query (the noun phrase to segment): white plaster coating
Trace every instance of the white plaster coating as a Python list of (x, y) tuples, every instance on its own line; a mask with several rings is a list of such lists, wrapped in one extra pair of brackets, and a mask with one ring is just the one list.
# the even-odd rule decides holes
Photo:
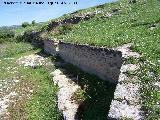
[(44, 43), (44, 51), (53, 55), (57, 54), (67, 62), (68, 62), (77, 66), (86, 72), (97, 75), (99, 77), (104, 80), (107, 80), (111, 82), (117, 83), (120, 71), (121, 66), (123, 61), (122, 60), (121, 52), (116, 51), (116, 50), (105, 48), (100, 48), (87, 45), (81, 45), (69, 43), (61, 42), (62, 41), (56, 42), (58, 41), (45, 40)]

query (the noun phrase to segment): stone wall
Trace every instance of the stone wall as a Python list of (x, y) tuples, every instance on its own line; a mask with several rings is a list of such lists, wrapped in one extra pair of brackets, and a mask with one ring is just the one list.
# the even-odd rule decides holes
[(58, 54), (57, 53), (57, 43), (51, 40), (44, 40), (44, 51), (49, 54), (54, 55)]
[[(113, 49), (101, 48), (85, 45), (79, 45), (70, 43), (60, 42), (59, 43), (55, 45), (56, 44), (52, 41), (44, 41), (44, 50), (49, 53), (53, 55), (53, 54), (58, 53), (61, 58), (62, 58), (67, 62), (77, 66), (82, 69), (82, 70), (91, 74), (94, 74), (104, 80), (108, 80), (112, 82), (117, 83), (118, 82), (118, 78), (120, 73), (120, 69), (122, 64), (122, 55), (120, 51), (114, 51)], [(56, 50), (56, 47), (58, 47), (58, 50)]]
[(42, 37), (41, 39), (40, 35), (42, 32), (31, 31), (29, 32), (25, 32), (22, 37), (22, 38), (25, 42), (29, 42), (30, 43), (34, 46), (37, 47), (43, 47), (43, 42), (44, 44)]
[(80, 21), (85, 20), (83, 21), (89, 20), (89, 19), (94, 17), (95, 15), (95, 13), (88, 13), (83, 15), (79, 16), (81, 15), (77, 16), (73, 16), (70, 18), (69, 18), (62, 20), (58, 21), (54, 21), (48, 24), (48, 29), (47, 30), (49, 31), (57, 27), (58, 26), (68, 24), (78, 24)]

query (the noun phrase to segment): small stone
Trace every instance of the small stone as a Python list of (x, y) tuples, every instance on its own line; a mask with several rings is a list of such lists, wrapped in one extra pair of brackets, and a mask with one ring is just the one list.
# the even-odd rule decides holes
[(18, 59), (17, 62), (18, 64), (23, 65), (26, 67), (28, 66), (33, 67), (35, 67), (43, 65), (44, 61), (45, 63), (45, 58), (41, 56), (37, 55), (32, 54), (34, 55), (25, 56)]
[(28, 91), (31, 93), (33, 93), (33, 90)]
[(155, 77), (155, 76), (154, 72), (149, 72), (148, 70), (147, 75), (150, 77)]
[(124, 65), (122, 66), (120, 71), (123, 72), (131, 71), (135, 71), (139, 69), (139, 66), (134, 64), (126, 64), (128, 65)]
[(141, 87), (137, 84), (127, 83), (129, 84), (118, 84), (114, 93), (114, 99), (117, 99), (126, 100), (131, 104), (137, 104), (139, 102), (140, 98), (139, 87)]
[(160, 88), (160, 82), (155, 82), (154, 85)]
[(133, 44), (131, 43), (127, 43), (129, 44), (125, 44), (114, 49), (122, 52), (122, 56), (123, 58), (127, 58), (131, 57), (138, 58), (140, 57), (140, 54), (136, 52), (131, 51), (130, 48)]
[(16, 83), (20, 81), (18, 80), (14, 80), (15, 83), (16, 81)]

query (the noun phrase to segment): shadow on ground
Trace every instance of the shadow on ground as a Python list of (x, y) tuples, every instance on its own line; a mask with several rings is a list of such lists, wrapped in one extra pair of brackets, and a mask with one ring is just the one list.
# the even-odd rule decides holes
[(100, 79), (94, 75), (91, 75), (84, 72), (75, 66), (72, 65), (64, 62), (61, 58), (57, 57), (53, 57), (53, 62), (55, 65), (57, 69), (64, 69), (64, 73), (62, 73), (68, 77), (68, 78), (73, 79), (73, 83), (74, 82), (80, 86), (85, 91), (85, 95), (86, 97), (84, 102), (80, 105), (76, 116), (80, 120), (106, 120), (110, 107), (111, 102), (114, 96), (114, 92), (116, 87), (116, 84), (110, 83), (106, 81), (104, 81)]

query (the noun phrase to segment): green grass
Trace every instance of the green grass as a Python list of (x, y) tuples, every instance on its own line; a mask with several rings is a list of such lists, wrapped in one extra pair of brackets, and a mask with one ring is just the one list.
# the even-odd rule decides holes
[[(160, 112), (160, 108), (156, 106), (158, 105), (160, 100), (160, 95), (158, 89), (153, 84), (159, 80), (160, 74), (160, 62), (159, 64), (160, 56), (160, 8), (160, 0), (137, 0), (137, 3), (133, 4), (129, 4), (127, 0), (122, 0), (115, 2), (98, 6), (83, 10), (78, 11), (72, 14), (68, 14), (56, 19), (51, 21), (56, 21), (65, 19), (71, 17), (75, 15), (79, 15), (84, 14), (88, 12), (92, 12), (96, 10), (104, 12), (98, 14), (93, 18), (87, 21), (82, 21), (75, 25), (67, 26), (59, 26), (53, 31), (46, 32), (46, 29), (49, 22), (43, 25), (44, 27), (39, 26), (30, 27), (16, 30), (16, 34), (20, 34), (24, 31), (29, 31), (33, 30), (45, 32), (47, 37), (60, 39), (64, 41), (69, 42), (83, 44), (87, 43), (88, 44), (97, 46), (116, 47), (126, 43), (134, 43), (134, 46), (132, 46), (132, 50), (138, 52), (143, 56), (139, 59), (135, 59), (131, 58), (125, 62), (128, 63), (136, 63), (141, 65), (141, 70), (136, 74), (138, 75), (142, 85), (141, 92), (143, 109), (147, 112), (145, 119), (148, 120), (154, 120), (158, 119)], [(91, 77), (86, 74), (80, 74), (81, 84), (83, 87), (87, 82), (87, 85), (91, 86), (87, 92), (88, 96), (91, 96), (91, 98), (98, 98), (97, 103), (92, 99), (86, 98), (86, 107), (82, 108), (87, 111), (80, 116), (84, 119), (104, 119), (104, 113), (106, 116), (106, 112), (103, 112), (107, 109), (103, 105), (109, 104), (109, 102), (105, 102), (108, 98), (102, 97), (106, 91), (106, 96), (111, 96), (107, 91), (111, 91), (111, 88), (106, 88), (105, 87), (104, 83), (97, 83), (97, 78)], [(10, 48), (11, 53), (5, 55), (6, 52), (3, 53), (3, 57), (11, 56), (15, 53), (21, 53), (19, 49), (14, 47), (13, 52)], [(75, 96), (76, 99), (81, 100), (85, 97), (82, 92), (78, 92)], [(113, 15), (110, 17), (104, 17), (106, 13), (110, 13)], [(33, 118), (39, 114), (35, 113), (30, 117)], [(154, 76), (149, 76), (148, 72), (154, 73)], [(115, 13), (114, 10), (119, 8), (119, 11)], [(104, 88), (102, 92), (100, 86)], [(39, 100), (36, 96), (34, 99)], [(99, 95), (96, 96), (95, 91)], [(97, 112), (98, 109), (101, 112)], [(77, 71), (76, 75), (79, 73)], [(42, 68), (38, 68), (38, 70)]]
[(39, 86), (33, 95), (31, 100), (27, 103), (27, 109), (26, 107), (29, 117), (30, 120), (60, 120), (62, 119), (58, 111), (57, 106), (57, 98), (56, 100), (57, 95), (58, 87), (54, 86), (52, 81), (51, 81), (52, 79), (49, 75), (48, 71), (44, 68), (40, 68), (33, 70), (32, 71), (32, 76), (27, 76), (32, 78), (34, 78), (34, 82)]
[[(154, 84), (159, 81), (160, 70), (160, 66), (159, 62), (158, 64), (152, 64), (152, 63), (148, 61), (144, 61), (144, 62), (145, 63), (141, 64), (141, 68), (140, 72), (139, 77), (142, 83), (141, 93), (142, 95), (143, 105), (144, 109), (148, 112), (146, 118), (148, 120), (153, 120), (151, 119), (155, 120), (159, 119), (160, 109), (159, 104), (160, 98), (160, 94), (159, 87), (155, 86)], [(152, 75), (149, 75), (150, 74)]]
[(2, 48), (1, 50), (0, 48), (0, 58), (9, 57), (11, 57), (15, 55), (29, 51), (34, 49), (35, 48), (28, 43), (22, 43), (24, 42), (19, 43), (11, 42), (6, 42), (8, 43), (1, 44)]
[[(90, 8), (88, 11), (92, 12), (96, 10), (103, 11), (103, 13), (99, 13), (93, 18), (87, 21), (82, 21), (78, 24), (71, 26), (73, 27), (69, 30), (60, 33), (62, 34), (54, 34), (54, 31), (52, 34), (48, 34), (48, 38), (56, 38), (68, 42), (83, 44), (88, 44), (96, 46), (116, 47), (126, 43), (134, 43), (134, 47), (133, 45), (131, 49), (141, 54), (143, 57), (138, 60), (130, 60), (130, 62), (136, 62), (141, 65), (141, 69), (138, 75), (143, 87), (141, 89), (142, 98), (143, 102), (143, 109), (148, 112), (145, 119), (158, 119), (158, 115), (160, 114), (160, 108), (156, 107), (160, 99), (160, 95), (158, 89), (151, 84), (159, 81), (160, 71), (160, 67), (159, 63), (160, 57), (160, 14), (160, 0), (137, 0), (137, 3), (133, 4), (129, 4), (127, 0), (120, 0), (120, 1), (99, 6)], [(155, 76), (151, 78), (148, 76), (147, 72), (154, 72)], [(102, 17), (107, 13), (111, 13), (113, 15), (110, 17)], [(119, 12), (115, 13), (112, 11), (115, 9), (119, 9)], [(82, 10), (81, 13), (85, 13), (86, 10)], [(149, 61), (155, 65), (146, 62)]]
[(160, 18), (159, 14), (160, 10), (159, 6), (160, 2), (159, 2), (155, 0), (149, 0), (145, 3), (147, 4), (138, 3), (134, 5), (123, 4), (118, 6), (117, 8), (121, 9), (121, 13), (118, 15), (114, 15), (110, 18), (102, 18), (96, 17), (88, 21), (84, 21), (78, 24), (73, 26), (72, 30), (68, 33), (63, 35), (64, 34), (62, 34), (58, 36), (53, 36), (64, 40), (70, 42), (81, 43), (85, 43), (93, 45), (102, 46), (112, 47), (120, 45), (125, 43), (132, 42), (140, 49), (139, 51), (143, 52), (150, 47), (153, 48), (151, 45), (155, 46), (155, 48), (158, 48), (159, 40), (158, 40), (160, 36), (158, 33), (159, 33), (160, 27), (159, 26), (153, 30), (150, 30), (149, 27), (155, 22), (159, 23)]
[(31, 25), (24, 28), (23, 27), (16, 29), (15, 28), (15, 33), (18, 34), (20, 34), (24, 32), (31, 31), (37, 31), (46, 30), (43, 28), (47, 27), (47, 26), (49, 22), (48, 20), (47, 22), (46, 22), (39, 24)]
[[(9, 112), (8, 119), (15, 120), (25, 119), (30, 120), (59, 120), (63, 119), (57, 108), (57, 101), (56, 94), (58, 90), (58, 87), (53, 84), (52, 79), (49, 74), (50, 72), (54, 70), (54, 66), (50, 66), (42, 65), (44, 66), (34, 68), (30, 67), (25, 67), (21, 66), (16, 63), (16, 60), (22, 56), (28, 55), (36, 53), (40, 51), (40, 49), (35, 49), (30, 45), (26, 43), (3, 43), (4, 49), (1, 49), (4, 51), (0, 51), (0, 56), (1, 54), (0, 60), (0, 82), (4, 83), (1, 80), (5, 80), (6, 82), (10, 80), (18, 79), (19, 81), (17, 84), (9, 86), (8, 84), (7, 88), (2, 91), (4, 95), (14, 91), (14, 92), (18, 93), (19, 97), (13, 98), (12, 99), (16, 101), (14, 102), (9, 104), (8, 110)], [(51, 62), (51, 57), (46, 57), (48, 58), (46, 62)], [(31, 90), (32, 92), (29, 91)]]

